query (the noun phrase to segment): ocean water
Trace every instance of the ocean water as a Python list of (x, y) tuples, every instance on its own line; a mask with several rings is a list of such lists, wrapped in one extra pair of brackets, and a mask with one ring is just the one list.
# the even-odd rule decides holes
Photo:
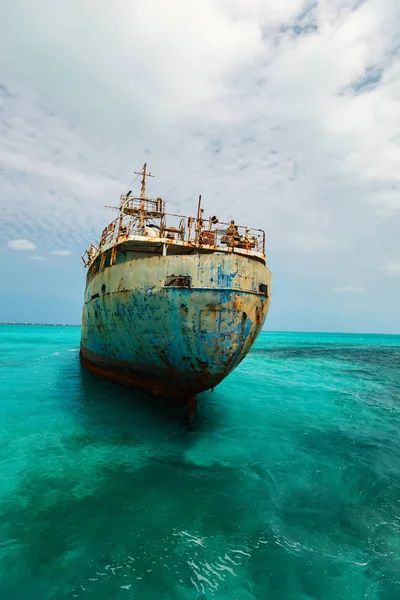
[(141, 393), (96, 380), (81, 370), (78, 355), (80, 328), (2, 325), (0, 329), (0, 374), (1, 406), (0, 457), (0, 599), (5, 600), (81, 599), (86, 600), (164, 599), (289, 600), (398, 600), (400, 596), (400, 336), (263, 333), (241, 366), (213, 392), (200, 395), (198, 420), (190, 431), (183, 424), (181, 414)]

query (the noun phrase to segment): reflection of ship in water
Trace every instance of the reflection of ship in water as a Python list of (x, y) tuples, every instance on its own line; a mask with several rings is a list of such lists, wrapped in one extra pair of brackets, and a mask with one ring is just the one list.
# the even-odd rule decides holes
[(149, 199), (146, 195), (146, 177), (151, 175), (143, 165), (141, 195), (133, 197), (132, 192), (121, 196), (119, 216), (104, 229), (98, 247), (92, 245), (82, 258), (88, 270), (83, 311), (80, 359), (83, 366), (92, 373), (116, 382), (150, 389), (153, 393), (188, 401), (197, 393), (214, 387), (226, 377), (247, 354), (262, 327), (269, 308), (271, 275), (266, 265), (265, 234), (262, 230), (239, 226), (234, 223), (220, 223), (216, 215), (205, 220), (199, 197), (197, 218), (165, 213), (165, 202), (161, 198)]

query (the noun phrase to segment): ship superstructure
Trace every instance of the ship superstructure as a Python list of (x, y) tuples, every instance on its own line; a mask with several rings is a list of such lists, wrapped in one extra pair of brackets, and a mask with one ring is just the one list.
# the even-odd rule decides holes
[(199, 196), (197, 216), (193, 217), (167, 213), (162, 198), (149, 199), (146, 195), (146, 177), (151, 176), (145, 163), (141, 172), (141, 195), (135, 197), (131, 191), (121, 196), (118, 217), (105, 228), (97, 246), (92, 245), (82, 258), (87, 269), (87, 277), (83, 313), (80, 357), (83, 367), (94, 374), (119, 383), (147, 388), (154, 393), (185, 401), (192, 399), (196, 393), (215, 387), (236, 367), (249, 351), (263, 325), (269, 308), (271, 288), (271, 274), (266, 264), (264, 231), (237, 225), (232, 221), (223, 224), (215, 215), (205, 219)]

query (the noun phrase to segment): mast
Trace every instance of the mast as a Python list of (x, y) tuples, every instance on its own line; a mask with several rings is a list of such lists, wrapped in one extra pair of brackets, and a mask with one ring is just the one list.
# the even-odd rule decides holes
[(145, 162), (141, 172), (133, 172), (138, 175), (142, 175), (141, 186), (141, 193), (140, 197), (141, 201), (140, 210), (140, 218), (139, 220), (140, 228), (142, 228), (144, 223), (145, 201), (146, 199), (146, 177), (154, 177), (151, 172), (147, 172), (147, 165)]
[(197, 220), (198, 219), (199, 219), (201, 215), (201, 195), (199, 195), (198, 204)]
[[(155, 176), (150, 173), (152, 172), (147, 172), (147, 165), (145, 162), (144, 164), (141, 172), (138, 172), (134, 171), (134, 173), (138, 175), (142, 175), (141, 186), (141, 198), (143, 201), (146, 197), (146, 177), (153, 177)], [(144, 202), (143, 205), (144, 207)]]
[(195, 230), (195, 238), (196, 246), (199, 242), (203, 224), (202, 213), (203, 213), (203, 209), (201, 209), (201, 195), (199, 195), (197, 216)]

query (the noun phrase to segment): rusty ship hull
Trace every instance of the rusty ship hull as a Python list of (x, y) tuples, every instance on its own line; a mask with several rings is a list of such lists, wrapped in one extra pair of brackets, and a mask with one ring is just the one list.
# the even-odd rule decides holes
[(246, 356), (263, 326), (269, 308), (270, 273), (265, 265), (248, 257), (235, 254), (199, 254), (184, 256), (150, 256), (138, 259), (135, 252), (121, 250), (116, 256), (116, 263), (97, 272), (89, 281), (86, 289), (82, 323), (81, 362), (86, 369), (96, 375), (122, 384), (143, 387), (157, 394), (184, 401), (198, 393), (217, 386)]
[(217, 386), (246, 356), (263, 326), (269, 308), (271, 287), (271, 274), (265, 263), (265, 231), (237, 225), (232, 221), (222, 224), (216, 216), (204, 218), (199, 196), (197, 218), (167, 213), (162, 198), (151, 199), (146, 196), (146, 178), (150, 176), (145, 163), (142, 172), (141, 196), (132, 196), (130, 191), (120, 197), (119, 216), (106, 227), (102, 233), (98, 246), (91, 245), (82, 257), (87, 273), (82, 322), (80, 357), (83, 367), (93, 374), (118, 383), (146, 388), (155, 394), (190, 403), (196, 394)]

